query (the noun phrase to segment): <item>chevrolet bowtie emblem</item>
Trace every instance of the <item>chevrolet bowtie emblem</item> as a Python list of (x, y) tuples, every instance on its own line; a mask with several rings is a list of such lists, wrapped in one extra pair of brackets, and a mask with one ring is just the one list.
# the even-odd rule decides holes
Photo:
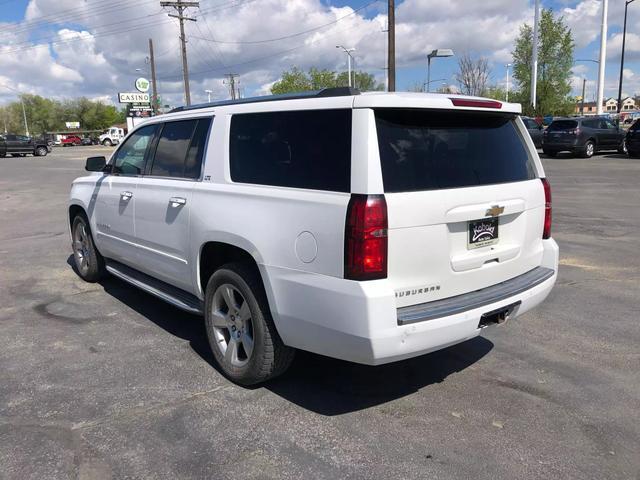
[(503, 213), (504, 211), (504, 206), (494, 205), (486, 211), (485, 215), (495, 217)]

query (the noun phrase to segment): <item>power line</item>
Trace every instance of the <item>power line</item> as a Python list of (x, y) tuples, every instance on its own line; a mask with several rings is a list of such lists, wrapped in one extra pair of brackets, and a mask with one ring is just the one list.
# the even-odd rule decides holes
[[(2, 51), (2, 53), (13, 53), (20, 52), (42, 47), (46, 44), (49, 46), (53, 46), (67, 44), (79, 41), (85, 41), (89, 39), (85, 37), (76, 37), (68, 39), (58, 40), (52, 40), (57, 37), (56, 36), (43, 37), (37, 40), (45, 43), (27, 45), (16, 48), (12, 48)], [(142, 29), (149, 27), (155, 27), (162, 24), (170, 23), (171, 19), (164, 21), (153, 21), (148, 23), (140, 24), (134, 27), (129, 27), (122, 29), (117, 29), (106, 32), (91, 33), (92, 38), (96, 38), (124, 33)], [(257, 0), (236, 0), (227, 2), (211, 8), (204, 9), (200, 12), (209, 12), (223, 10), (240, 6), (250, 3)], [(135, 19), (124, 20), (116, 23), (119, 25), (131, 21), (158, 15), (163, 14), (163, 12), (140, 16)], [(18, 45), (32, 43), (34, 40), (17, 43), (12, 45)]]
[(223, 41), (219, 40), (196, 37), (192, 35), (191, 37), (220, 44), (232, 44), (245, 45), (269, 43), (283, 40), (307, 34), (337, 23), (346, 18), (352, 16), (362, 10), (380, 1), (381, 0), (374, 0), (354, 10), (350, 13), (327, 23), (302, 31), (292, 34), (275, 38), (249, 41)]
[[(77, 23), (76, 21), (88, 16), (97, 16), (106, 12), (112, 11), (116, 8), (121, 11), (149, 3), (156, 0), (148, 0), (137, 3), (133, 3), (127, 0), (122, 0), (106, 5), (102, 2), (95, 2), (100, 5), (92, 7), (90, 11), (78, 11), (78, 8), (60, 11), (50, 15), (46, 15), (33, 20), (16, 24), (17, 28), (8, 27), (1, 33), (5, 34), (17, 34), (27, 32), (44, 24), (50, 23), (52, 24), (63, 23)], [(130, 20), (121, 20), (121, 22), (131, 21)], [(89, 4), (84, 5), (89, 7)]]

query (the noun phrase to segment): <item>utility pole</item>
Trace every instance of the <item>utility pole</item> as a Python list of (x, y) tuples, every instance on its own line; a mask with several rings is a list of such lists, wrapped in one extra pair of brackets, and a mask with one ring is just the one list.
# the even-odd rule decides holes
[(179, 20), (181, 48), (183, 69), (183, 76), (185, 96), (185, 102), (187, 106), (191, 105), (188, 68), (186, 45), (186, 40), (184, 32), (184, 21), (186, 20), (195, 22), (196, 18), (185, 17), (184, 12), (187, 8), (192, 7), (199, 8), (199, 1), (191, 1), (178, 0), (174, 1), (161, 1), (160, 3), (161, 7), (173, 7), (178, 14), (168, 14), (169, 17), (177, 18)]
[(230, 97), (233, 101), (239, 98), (237, 86), (239, 82), (235, 80), (240, 75), (233, 73), (229, 73), (224, 76), (228, 79), (222, 83), (228, 85)]
[(152, 95), (152, 110), (155, 116), (157, 114), (158, 101), (157, 92), (156, 73), (155, 66), (153, 44), (151, 37), (149, 40), (150, 64), (151, 69)]
[(604, 91), (605, 64), (606, 58), (607, 26), (608, 4), (608, 0), (602, 0), (602, 13), (601, 36), (598, 79), (597, 98), (597, 115), (602, 115), (603, 111)]
[(624, 24), (623, 29), (622, 50), (621, 57), (620, 74), (619, 83), (618, 98), (617, 113), (620, 114), (622, 107), (622, 87), (623, 79), (624, 63), (625, 51), (626, 35), (627, 15), (628, 5), (635, 0), (626, 0), (625, 3)]
[(581, 103), (581, 115), (584, 115), (584, 108), (585, 96), (586, 82), (586, 78), (583, 78), (582, 92)]
[(388, 91), (393, 93), (396, 89), (396, 78), (395, 55), (395, 0), (388, 0)]
[(535, 0), (534, 26), (533, 29), (532, 54), (531, 86), (531, 104), (535, 112), (537, 101), (537, 81), (538, 59), (539, 26), (540, 6), (540, 0)]

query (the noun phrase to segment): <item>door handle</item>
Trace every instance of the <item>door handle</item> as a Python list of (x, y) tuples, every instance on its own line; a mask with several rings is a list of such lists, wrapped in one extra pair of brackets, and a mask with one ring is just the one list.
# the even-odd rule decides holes
[(121, 192), (121, 199), (125, 200), (129, 200), (133, 195), (133, 193), (129, 191), (125, 191)]
[(171, 197), (169, 201), (172, 207), (175, 207), (173, 208), (186, 204), (186, 199), (182, 197)]

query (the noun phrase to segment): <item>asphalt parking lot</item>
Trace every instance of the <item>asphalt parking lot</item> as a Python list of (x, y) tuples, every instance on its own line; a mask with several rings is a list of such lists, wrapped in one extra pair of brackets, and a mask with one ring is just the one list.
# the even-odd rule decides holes
[(84, 157), (110, 151), (105, 147), (56, 148), (48, 157), (0, 158), (0, 479), (214, 478), (219, 479), (453, 478), (494, 479), (538, 478), (640, 479), (640, 160), (607, 153), (588, 160), (563, 157), (543, 160), (553, 187), (554, 235), (562, 250), (559, 280), (548, 301), (536, 310), (466, 343), (429, 355), (375, 369), (302, 353), (288, 374), (264, 386), (248, 390), (231, 384), (213, 368), (202, 320), (175, 309), (113, 278), (91, 285), (80, 280), (71, 268), (66, 206), (70, 182), (83, 173)]

